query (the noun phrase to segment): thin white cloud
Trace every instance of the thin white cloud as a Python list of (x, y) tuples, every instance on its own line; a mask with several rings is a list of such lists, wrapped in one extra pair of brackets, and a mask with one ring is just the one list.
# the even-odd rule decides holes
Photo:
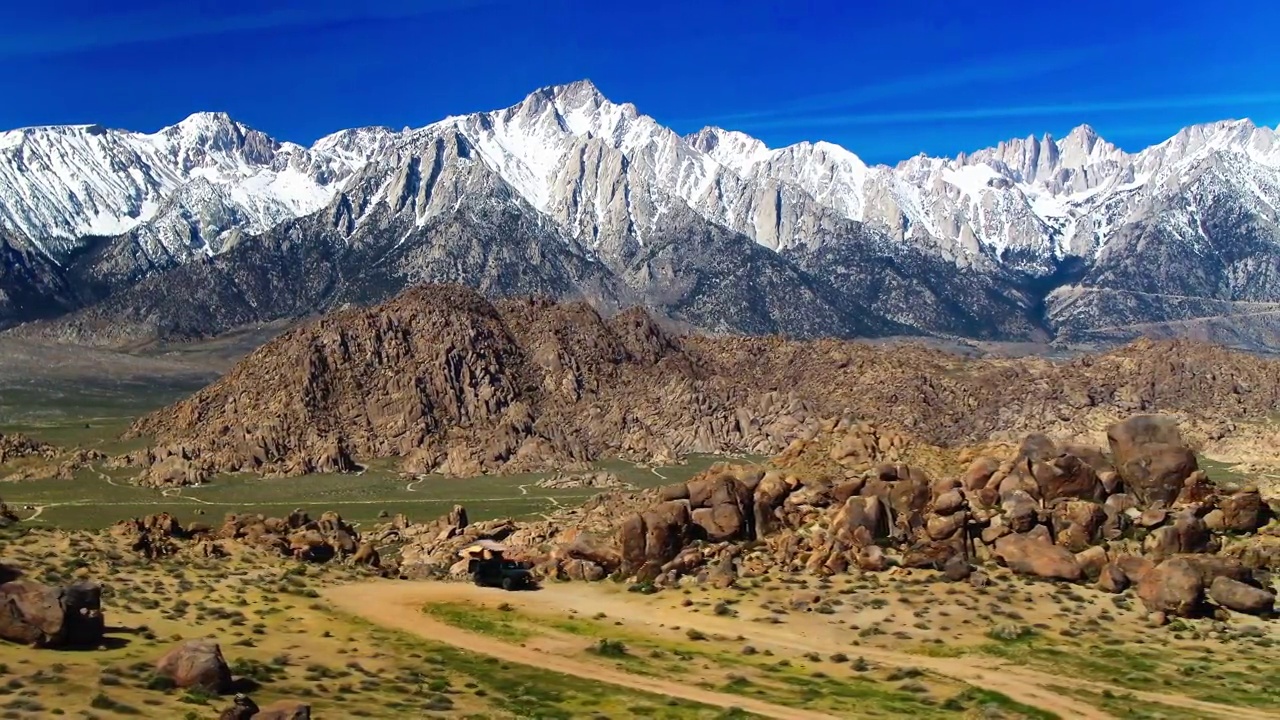
[(810, 95), (773, 105), (768, 108), (714, 116), (706, 118), (678, 121), (682, 124), (725, 124), (776, 118), (808, 117), (815, 113), (846, 109), (886, 100), (921, 96), (940, 90), (983, 84), (1029, 80), (1074, 67), (1102, 56), (1109, 50), (1105, 47), (1086, 47), (1069, 54), (1052, 55), (1047, 53), (981, 59), (963, 64), (941, 65), (925, 72), (873, 82), (844, 90)]
[[(444, 11), (492, 3), (498, 0), (386, 0), (364, 3), (347, 0), (276, 0), (245, 12), (228, 12), (224, 7), (202, 17), (199, 9), (174, 3), (140, 12), (109, 13), (99, 17), (84, 17), (67, 12), (38, 28), (25, 28), (20, 32), (0, 30), (0, 57), (44, 56), (145, 43), (287, 28), (313, 27), (335, 23), (368, 20), (394, 20), (428, 15)], [(8, 23), (0, 10), (0, 26), (16, 27), (15, 23)]]
[(1280, 105), (1280, 93), (1238, 93), (1215, 95), (1200, 95), (1120, 101), (1087, 101), (1071, 103), (1007, 106), (988, 106), (973, 108), (945, 108), (873, 113), (821, 113), (754, 120), (748, 119), (739, 123), (740, 127), (755, 129), (774, 129), (861, 126), (896, 124), (922, 124), (948, 121), (1077, 115), (1088, 113), (1101, 113), (1222, 107), (1226, 108), (1271, 106)]

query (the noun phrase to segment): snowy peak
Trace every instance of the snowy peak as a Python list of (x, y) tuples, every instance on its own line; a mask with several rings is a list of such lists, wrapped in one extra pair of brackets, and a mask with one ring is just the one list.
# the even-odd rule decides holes
[(223, 188), (237, 210), (224, 213), (228, 201), (218, 199), (216, 216), (247, 219), (246, 232), (261, 231), (283, 220), (321, 208), (337, 189), (332, 186), (351, 171), (340, 158), (318, 157), (306, 148), (276, 140), (221, 113), (196, 113), (176, 124), (150, 134), (108, 129), (95, 125), (30, 128), (9, 132), (0, 137), (0, 225), (24, 234), (45, 253), (56, 258), (79, 246), (84, 235), (119, 235), (150, 221), (169, 198), (192, 181), (203, 180)]
[(1142, 152), (1139, 156), (1143, 165), (1150, 170), (1158, 170), (1189, 161), (1202, 159), (1215, 152), (1237, 152), (1248, 156), (1251, 160), (1273, 168), (1280, 168), (1280, 134), (1266, 127), (1259, 127), (1247, 119), (1241, 119), (1189, 126), (1167, 140)]
[[(632, 105), (610, 101), (590, 79), (540, 88), (509, 108), (451, 117), (417, 129), (355, 128), (325, 136), (308, 148), (274, 139), (220, 112), (199, 112), (153, 134), (132, 133), (93, 125), (30, 128), (0, 133), (0, 227), (15, 230), (55, 258), (77, 247), (84, 235), (115, 235), (160, 222), (169, 230), (149, 232), (160, 244), (187, 233), (177, 226), (195, 217), (189, 242), (216, 253), (225, 232), (253, 233), (327, 206), (341, 193), (413, 207), (419, 218), (453, 205), (448, 198), (491, 173), (544, 216), (589, 245), (641, 246), (673, 217), (690, 212), (751, 237), (768, 248), (815, 247), (829, 240), (835, 223), (864, 222), (888, 241), (922, 247), (964, 265), (1001, 263), (1008, 249), (1017, 249), (1025, 267), (1046, 268), (1065, 255), (1092, 255), (1105, 246), (1115, 229), (1142, 216), (1153, 192), (1169, 192), (1211, 162), (1225, 166), (1219, 172), (1241, 174), (1229, 184), (1265, 196), (1280, 165), (1280, 135), (1242, 119), (1191, 127), (1141, 153), (1127, 154), (1084, 124), (1058, 139), (1046, 134), (1010, 140), (955, 158), (914, 157), (895, 166), (869, 166), (851, 151), (829, 142), (804, 142), (776, 149), (742, 132), (711, 126), (682, 137)], [(1280, 198), (1265, 197), (1261, 204), (1275, 208)], [(211, 209), (202, 216), (199, 205), (206, 199)]]
[(771, 154), (770, 149), (761, 141), (742, 132), (725, 130), (719, 127), (709, 126), (685, 137), (685, 142), (693, 149), (709, 156), (721, 164), (741, 174), (746, 174), (759, 164), (768, 160)]

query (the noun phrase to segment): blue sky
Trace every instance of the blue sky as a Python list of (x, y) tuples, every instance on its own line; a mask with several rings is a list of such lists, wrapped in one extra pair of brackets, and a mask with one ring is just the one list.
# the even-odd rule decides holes
[(451, 114), (505, 107), (540, 86), (589, 77), (614, 101), (627, 101), (683, 133), (710, 123), (749, 132), (773, 146), (821, 138), (842, 144), (871, 162), (894, 162), (919, 152), (948, 155), (991, 145), (1005, 138), (1048, 132), (1059, 135), (1084, 122), (1123, 147), (1134, 150), (1165, 138), (1186, 124), (1243, 116), (1274, 127), (1280, 122), (1280, 54), (1273, 50), (1280, 25), (1280, 3), (1119, 0), (1064, 3), (895, 0), (891, 2), (652, 0), (633, 3), (521, 0), (44, 0), (0, 5), (0, 127), (89, 122), (148, 131), (170, 124), (197, 110), (220, 110), (280, 138), (306, 143), (337, 129), (362, 125), (419, 126)]

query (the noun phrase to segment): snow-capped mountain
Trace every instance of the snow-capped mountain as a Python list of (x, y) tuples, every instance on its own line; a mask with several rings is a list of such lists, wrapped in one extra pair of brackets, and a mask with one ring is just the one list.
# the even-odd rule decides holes
[[(28, 128), (0, 133), (0, 226), (24, 235), (54, 258), (79, 246), (86, 236), (114, 236), (133, 230), (175, 206), (170, 200), (180, 193), (192, 198), (203, 194), (223, 209), (214, 215), (233, 214), (236, 228), (248, 232), (262, 231), (284, 220), (319, 210), (333, 197), (339, 184), (353, 169), (343, 158), (275, 140), (220, 113), (198, 113), (153, 135), (106, 129), (95, 125)], [(232, 225), (200, 226), (200, 210), (195, 210), (195, 254), (214, 254), (219, 249), (216, 236)], [(178, 253), (188, 257), (194, 254), (179, 247)]]
[[(847, 149), (822, 141), (774, 149), (743, 133), (712, 127), (683, 137), (629, 104), (611, 103), (590, 81), (540, 89), (504, 110), (450, 117), (418, 129), (359, 128), (335, 133), (306, 148), (271, 138), (219, 114), (201, 113), (151, 135), (87, 126), (32, 128), (0, 133), (0, 226), (35, 249), (88, 304), (189, 263), (236, 255), (247, 242), (302, 242), (300, 219), (342, 253), (378, 249), (367, 261), (400, 274), (383, 285), (442, 277), (435, 259), (452, 256), (430, 232), (485, 222), (478, 212), (527, 216), (530, 260), (545, 257), (554, 236), (573, 258), (551, 287), (564, 294), (591, 276), (592, 290), (578, 293), (608, 304), (639, 301), (713, 329), (849, 333), (917, 331), (992, 337), (1111, 337), (1145, 324), (1144, 332), (1209, 318), (1266, 312), (1280, 297), (1280, 132), (1239, 120), (1196, 126), (1141, 152), (1127, 154), (1084, 125), (1065, 136), (1017, 139), (953, 158), (912, 157), (893, 167), (867, 164)], [(800, 320), (801, 308), (747, 307), (757, 301), (686, 294), (708, 277), (732, 277), (731, 266), (777, 277), (777, 293), (804, 285), (821, 320)], [(769, 319), (739, 323), (732, 315), (758, 316)], [(723, 230), (750, 240), (728, 242)]]

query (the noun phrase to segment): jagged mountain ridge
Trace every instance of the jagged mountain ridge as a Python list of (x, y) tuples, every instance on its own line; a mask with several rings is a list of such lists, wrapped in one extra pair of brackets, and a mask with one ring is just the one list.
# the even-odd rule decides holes
[[(860, 334), (866, 327), (963, 335), (1024, 337), (1045, 331), (1086, 339), (1099, 327), (1192, 319), (1207, 306), (1171, 300), (1186, 295), (1227, 306), (1229, 318), (1244, 304), (1280, 301), (1280, 284), (1274, 280), (1280, 153), (1276, 132), (1241, 120), (1194, 127), (1140, 153), (1125, 153), (1082, 126), (1060, 140), (1027, 138), (952, 159), (914, 157), (894, 167), (865, 165), (856, 155), (829, 143), (804, 143), (773, 151), (746, 135), (710, 127), (684, 138), (627, 104), (614, 104), (586, 81), (541, 89), (505, 110), (452, 117), (419, 129), (362, 128), (335, 133), (306, 148), (276, 141), (218, 114), (200, 114), (150, 136), (88, 126), (29, 129), (0, 134), (0, 221), (63, 266), (83, 305), (129, 289), (144, 278), (225, 253), (252, 235), (268, 236), (309, 213), (328, 217), (347, 236), (382, 216), (377, 208), (413, 216), (400, 241), (413, 250), (431, 219), (458, 212), (480, 189), (551, 222), (553, 230), (621, 278), (630, 295), (661, 309), (665, 275), (650, 268), (654, 254), (699, 255), (704, 250), (678, 248), (681, 237), (704, 237), (704, 225), (724, 227), (779, 255), (768, 263), (794, 287), (826, 286), (824, 305), (845, 321), (819, 309), (801, 333)], [(1159, 285), (1160, 304), (1114, 318), (1107, 309), (1126, 304), (1135, 272), (1156, 261), (1167, 276), (1192, 258), (1211, 280)], [(715, 312), (695, 312), (688, 320), (718, 329), (745, 331), (789, 330), (794, 320), (773, 312), (763, 324), (723, 316), (742, 302), (717, 302)], [(904, 287), (887, 298), (869, 295), (867, 285)], [(872, 323), (849, 322), (848, 316), (874, 308)], [(1196, 187), (1208, 203), (1188, 206), (1185, 195)], [(1062, 267), (1077, 260), (1085, 271), (1063, 276)], [(106, 241), (83, 238), (125, 229)], [(69, 158), (82, 164), (69, 178)]]

